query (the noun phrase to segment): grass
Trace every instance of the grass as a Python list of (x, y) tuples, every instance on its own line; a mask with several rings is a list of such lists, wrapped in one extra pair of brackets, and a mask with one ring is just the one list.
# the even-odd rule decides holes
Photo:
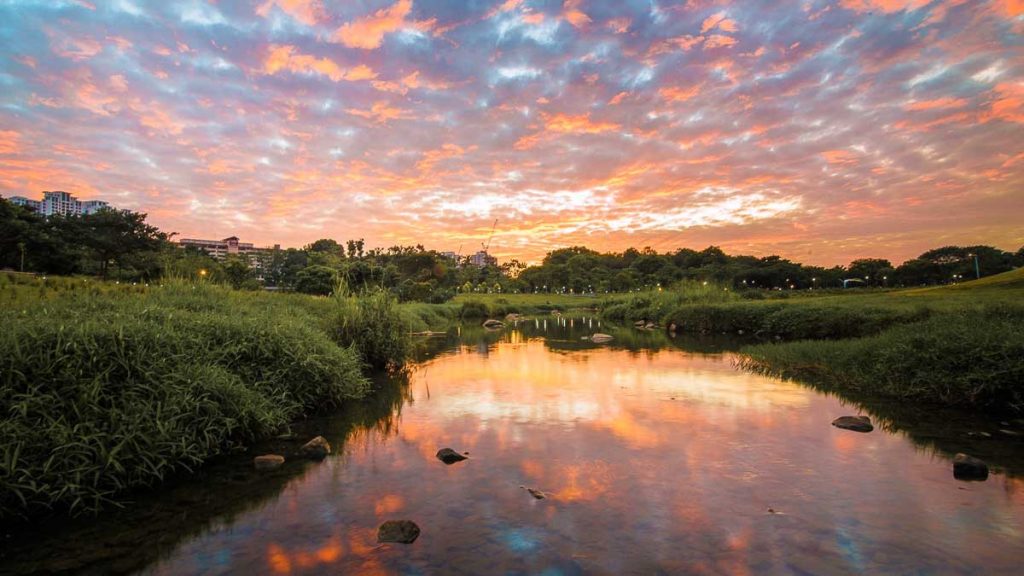
[[(763, 315), (760, 326), (778, 335), (793, 336), (770, 322), (781, 315), (805, 319), (796, 323), (799, 341), (744, 347), (742, 365), (749, 369), (808, 382), (820, 388), (859, 395), (867, 394), (911, 402), (937, 404), (993, 414), (1024, 415), (1024, 269), (953, 286), (888, 292), (883, 294), (789, 301), (784, 308)], [(823, 338), (844, 338), (830, 341)]]
[(233, 446), (275, 433), (292, 421), (365, 396), (371, 390), (364, 373), (369, 367), (400, 364), (408, 352), (408, 336), (395, 303), (384, 294), (333, 299), (291, 295), (234, 292), (216, 286), (175, 283), (161, 287), (108, 285), (92, 281), (36, 279), (0, 274), (0, 325), (0, 438), (0, 518), (34, 515), (44, 511), (95, 512), (115, 502), (128, 489), (158, 483), (169, 474), (190, 470)]

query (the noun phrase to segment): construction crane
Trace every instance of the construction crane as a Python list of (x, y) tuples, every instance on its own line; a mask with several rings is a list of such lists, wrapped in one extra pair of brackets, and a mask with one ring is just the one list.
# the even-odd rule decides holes
[(486, 243), (481, 242), (481, 245), (484, 252), (487, 252), (493, 238), (494, 233), (498, 219), (495, 219), (494, 223), (493, 223), (491, 232)]

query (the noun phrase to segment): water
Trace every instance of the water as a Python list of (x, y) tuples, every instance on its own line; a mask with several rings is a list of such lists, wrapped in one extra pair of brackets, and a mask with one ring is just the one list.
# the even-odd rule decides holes
[[(997, 457), (997, 468), (985, 483), (954, 481), (947, 449), (987, 425), (940, 416), (942, 431), (921, 425), (928, 417), (881, 418), (885, 428), (864, 435), (831, 427), (836, 416), (859, 413), (855, 406), (800, 385), (738, 371), (716, 342), (684, 342), (684, 351), (661, 335), (619, 330), (611, 345), (596, 346), (578, 338), (601, 329), (596, 320), (547, 318), (494, 334), (468, 328), (457, 338), (430, 343), (436, 349), (402, 381), (389, 383), (374, 403), (307, 424), (301, 439), (322, 432), (339, 450), (321, 464), (292, 461), (277, 473), (261, 477), (251, 470), (251, 454), (240, 454), (106, 522), (77, 523), (38, 537), (14, 539), (17, 557), (7, 556), (7, 568), (21, 572), (63, 569), (99, 573), (186, 574), (447, 573), (478, 574), (825, 573), (1019, 574), (1024, 555), (1024, 484), (1019, 477), (1022, 444), (1016, 436), (976, 436), (971, 448)], [(387, 519), (413, 519), (423, 531), (416, 543), (377, 546), (376, 527)], [(434, 456), (442, 446), (469, 453), (470, 459), (447, 467)], [(302, 442), (297, 439), (259, 448), (286, 452)], [(549, 497), (535, 500), (523, 487), (539, 489)]]

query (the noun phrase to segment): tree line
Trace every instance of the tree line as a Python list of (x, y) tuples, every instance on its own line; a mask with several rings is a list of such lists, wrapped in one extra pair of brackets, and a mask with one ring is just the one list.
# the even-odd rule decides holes
[(452, 258), (419, 245), (367, 249), (363, 240), (320, 239), (302, 248), (276, 249), (251, 260), (243, 255), (216, 260), (200, 249), (178, 246), (170, 235), (147, 223), (145, 214), (108, 208), (88, 215), (43, 217), (32, 210), (0, 199), (0, 268), (61, 275), (86, 274), (121, 280), (150, 281), (171, 276), (225, 283), (240, 289), (275, 288), (313, 294), (329, 294), (342, 285), (355, 292), (372, 287), (390, 291), (403, 301), (445, 302), (459, 292), (557, 292), (590, 293), (621, 292), (668, 287), (683, 280), (712, 282), (740, 289), (807, 289), (849, 286), (916, 286), (949, 283), (999, 273), (1024, 265), (1024, 247), (1013, 253), (989, 246), (949, 246), (930, 250), (897, 266), (884, 259), (859, 259), (846, 266), (825, 267), (807, 266), (776, 256), (759, 257), (727, 254), (714, 245), (699, 251), (686, 248), (660, 253), (648, 248), (605, 254), (578, 245), (549, 252), (540, 264), (528, 267), (515, 259), (500, 265), (475, 266), (467, 258)]

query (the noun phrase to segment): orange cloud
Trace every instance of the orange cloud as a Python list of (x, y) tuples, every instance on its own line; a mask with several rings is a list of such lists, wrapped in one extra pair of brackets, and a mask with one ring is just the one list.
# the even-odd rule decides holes
[(917, 101), (904, 106), (905, 110), (917, 111), (939, 109), (956, 108), (964, 106), (967, 104), (966, 100), (945, 97), (931, 100)]
[(20, 136), (18, 132), (5, 130), (0, 132), (0, 154), (14, 154), (18, 152), (18, 140)]
[(704, 45), (705, 49), (712, 49), (718, 47), (724, 47), (731, 46), (737, 43), (737, 39), (727, 36), (715, 34), (707, 37)]
[(729, 19), (724, 12), (719, 12), (705, 19), (702, 24), (701, 33), (706, 33), (712, 29), (717, 28), (726, 32), (734, 32), (737, 30), (737, 26), (734, 20)]
[(370, 110), (364, 110), (351, 108), (346, 111), (353, 115), (369, 119), (377, 123), (384, 124), (391, 120), (407, 118), (408, 114), (403, 109), (392, 107), (385, 101), (378, 101), (373, 104)]
[(418, 22), (405, 20), (412, 10), (412, 0), (400, 0), (390, 7), (379, 10), (372, 15), (345, 24), (336, 31), (335, 36), (344, 46), (369, 50), (378, 48), (381, 44), (385, 35), (406, 28), (411, 28), (424, 32), (428, 32), (434, 28), (436, 20), (432, 19), (428, 21)]
[(467, 150), (455, 144), (448, 143), (443, 145), (440, 149), (424, 151), (423, 157), (416, 165), (417, 169), (426, 172), (431, 170), (437, 162), (447, 159), (462, 156)]
[(263, 72), (268, 75), (272, 75), (282, 70), (286, 70), (296, 73), (315, 73), (323, 75), (336, 82), (342, 80), (355, 81), (375, 79), (377, 75), (372, 69), (363, 64), (350, 69), (343, 69), (330, 59), (324, 58), (317, 58), (310, 55), (298, 53), (296, 47), (289, 45), (271, 45), (263, 64)]
[(886, 13), (891, 13), (903, 10), (915, 10), (927, 4), (932, 0), (841, 0), (840, 4), (843, 8), (859, 12), (880, 11)]
[(621, 125), (611, 122), (591, 121), (589, 114), (579, 115), (556, 114), (554, 115), (545, 115), (545, 127), (547, 131), (559, 133), (584, 133), (593, 134), (611, 131), (619, 129)]
[(591, 18), (583, 12), (581, 11), (580, 6), (582, 4), (582, 0), (564, 0), (562, 17), (569, 22), (575, 27), (579, 28), (591, 22)]
[(1001, 120), (1018, 123), (1024, 123), (1024, 84), (1000, 83), (993, 90), (994, 98), (988, 111), (981, 118), (986, 121), (993, 120)]
[(821, 155), (829, 164), (840, 165), (844, 165), (855, 164), (859, 157), (854, 153), (848, 150), (829, 150), (821, 153)]
[(686, 88), (678, 87), (667, 87), (659, 89), (659, 95), (668, 102), (683, 102), (688, 100), (699, 94), (701, 90), (700, 84)]
[(318, 0), (268, 0), (256, 9), (256, 13), (262, 17), (266, 18), (271, 8), (276, 5), (279, 9), (287, 14), (297, 21), (308, 26), (312, 26), (316, 25), (323, 15), (323, 8)]

